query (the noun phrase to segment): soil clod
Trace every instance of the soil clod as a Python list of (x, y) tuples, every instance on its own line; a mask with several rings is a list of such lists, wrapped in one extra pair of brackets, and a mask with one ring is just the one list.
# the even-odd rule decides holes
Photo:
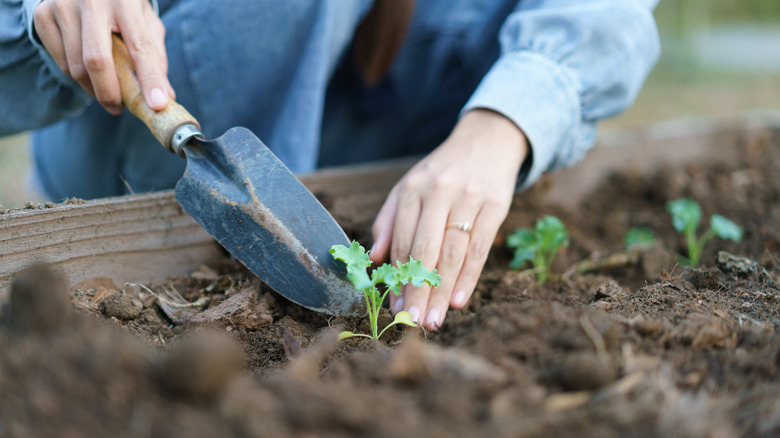
[(172, 349), (164, 358), (161, 366), (160, 375), (161, 383), (175, 393), (194, 401), (211, 402), (229, 385), (230, 381), (241, 375), (244, 363), (244, 357), (241, 347), (228, 335), (214, 329), (201, 329), (184, 337), (175, 344)]
[(8, 302), (4, 309), (3, 318), (11, 329), (23, 333), (36, 333), (44, 335), (51, 334), (68, 326), (75, 316), (74, 310), (68, 296), (65, 280), (62, 275), (56, 273), (44, 264), (34, 264), (18, 274), (14, 280)]
[(100, 305), (101, 310), (107, 317), (114, 317), (121, 320), (131, 320), (137, 318), (141, 313), (143, 309), (143, 304), (137, 299), (125, 294), (119, 293), (115, 293), (109, 295), (103, 299)]

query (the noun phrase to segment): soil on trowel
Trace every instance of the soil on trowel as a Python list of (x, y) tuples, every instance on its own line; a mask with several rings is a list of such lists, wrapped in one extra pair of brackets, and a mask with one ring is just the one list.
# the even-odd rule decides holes
[[(110, 279), (95, 279), (71, 288), (43, 265), (18, 274), (0, 320), (0, 436), (328, 437), (469, 436), (502, 437), (590, 436), (595, 437), (693, 437), (778, 436), (780, 430), (780, 280), (777, 261), (780, 256), (780, 149), (777, 139), (769, 136), (739, 142), (740, 159), (727, 162), (708, 160), (684, 166), (668, 166), (652, 174), (616, 173), (572, 211), (545, 205), (543, 186), (519, 193), (495, 243), (473, 298), (463, 310), (451, 310), (440, 330), (392, 329), (379, 341), (356, 338), (338, 341), (337, 331), (370, 332), (365, 320), (334, 318), (308, 311), (278, 296), (231, 259), (161, 283), (116, 285)], [(569, 232), (570, 245), (555, 259), (553, 279), (539, 286), (529, 271), (508, 269), (513, 255), (504, 240), (516, 227), (530, 227), (547, 213), (561, 218)], [(681, 264), (685, 241), (672, 227), (665, 202), (687, 196), (699, 202), (706, 218), (716, 212), (745, 227), (741, 243), (714, 239), (705, 248), (700, 267)], [(350, 236), (370, 246), (370, 224), (383, 199), (380, 195), (352, 208), (325, 199)], [(628, 251), (623, 238), (632, 227), (653, 229), (656, 243)], [(379, 325), (392, 321), (385, 309)]]

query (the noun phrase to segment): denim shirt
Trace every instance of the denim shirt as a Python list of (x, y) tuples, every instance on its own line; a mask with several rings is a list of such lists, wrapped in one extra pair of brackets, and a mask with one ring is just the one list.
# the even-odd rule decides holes
[[(290, 0), (282, 2), (240, 2), (240, 8), (222, 0), (159, 0), (159, 12), (165, 26), (170, 79), (179, 100), (200, 122), (206, 137), (217, 137), (234, 125), (247, 126), (294, 172), (309, 172), (319, 167), (423, 153), (441, 144), (461, 115), (474, 108), (489, 108), (506, 116), (525, 132), (532, 150), (517, 180), (521, 188), (531, 185), (545, 172), (576, 164), (595, 143), (597, 121), (620, 113), (633, 102), (661, 49), (652, 10), (658, 0), (419, 0), (405, 42), (386, 79), (370, 89), (358, 82), (349, 54), (351, 37), (371, 1), (361, 0)], [(36, 171), (43, 189), (54, 199), (71, 196), (90, 198), (173, 187), (183, 171), (184, 160), (165, 151), (132, 115), (111, 116), (56, 65), (35, 36), (31, 13), (40, 0), (0, 0), (0, 136), (31, 129)]]

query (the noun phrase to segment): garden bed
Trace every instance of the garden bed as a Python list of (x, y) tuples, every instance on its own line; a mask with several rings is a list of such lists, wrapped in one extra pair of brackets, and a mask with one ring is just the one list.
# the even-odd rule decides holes
[[(0, 436), (270, 436), (274, 437), (521, 436), (776, 436), (780, 431), (780, 270), (780, 137), (767, 119), (672, 123), (606, 136), (581, 165), (546, 177), (531, 190), (518, 194), (493, 248), (473, 298), (465, 309), (450, 312), (438, 333), (412, 329), (393, 331), (379, 342), (366, 339), (335, 340), (337, 328), (367, 332), (365, 320), (329, 318), (301, 308), (276, 295), (219, 250), (176, 205), (168, 192), (0, 214), (0, 294), (16, 278), (14, 293), (2, 312), (0, 343)], [(401, 162), (326, 171), (302, 178), (352, 237), (369, 245), (371, 222), (388, 189), (409, 164)], [(553, 271), (563, 275), (539, 287), (530, 274), (508, 269), (512, 255), (504, 240), (516, 227), (529, 227), (547, 213), (562, 219), (569, 231), (571, 244), (556, 258)], [(746, 228), (741, 243), (714, 239), (705, 248), (701, 267), (679, 266), (677, 255), (685, 252), (683, 239), (673, 228), (664, 203), (684, 196), (698, 201), (707, 217), (717, 212)], [(625, 253), (624, 235), (632, 227), (650, 227), (660, 243), (636, 254)], [(606, 260), (624, 259), (583, 273), (573, 268), (584, 260)], [(62, 277), (40, 268), (16, 275), (30, 260), (48, 261)], [(181, 296), (190, 305), (170, 305)]]

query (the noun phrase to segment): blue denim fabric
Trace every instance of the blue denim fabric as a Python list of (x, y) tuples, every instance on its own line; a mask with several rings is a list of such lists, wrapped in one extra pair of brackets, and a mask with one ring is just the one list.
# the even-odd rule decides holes
[[(240, 6), (218, 0), (160, 0), (159, 11), (166, 26), (169, 75), (180, 102), (199, 119), (207, 136), (216, 137), (237, 124), (251, 129), (295, 172), (307, 172), (325, 166), (429, 152), (444, 140), (462, 113), (475, 108), (489, 108), (504, 114), (522, 128), (531, 142), (532, 152), (518, 179), (522, 187), (532, 184), (542, 173), (577, 163), (595, 142), (595, 121), (620, 113), (632, 103), (659, 54), (658, 33), (651, 13), (655, 0), (419, 0), (406, 42), (385, 81), (368, 90), (359, 83), (347, 51), (353, 33), (370, 0), (301, 0), (240, 2)], [(128, 114), (116, 117), (107, 114), (57, 68), (35, 38), (29, 18), (38, 0), (0, 0), (0, 135), (39, 127), (32, 137), (36, 168), (43, 187), (52, 198), (75, 196), (91, 198), (125, 193), (124, 179), (135, 192), (172, 187), (182, 173), (185, 161), (165, 151), (138, 121)]]

